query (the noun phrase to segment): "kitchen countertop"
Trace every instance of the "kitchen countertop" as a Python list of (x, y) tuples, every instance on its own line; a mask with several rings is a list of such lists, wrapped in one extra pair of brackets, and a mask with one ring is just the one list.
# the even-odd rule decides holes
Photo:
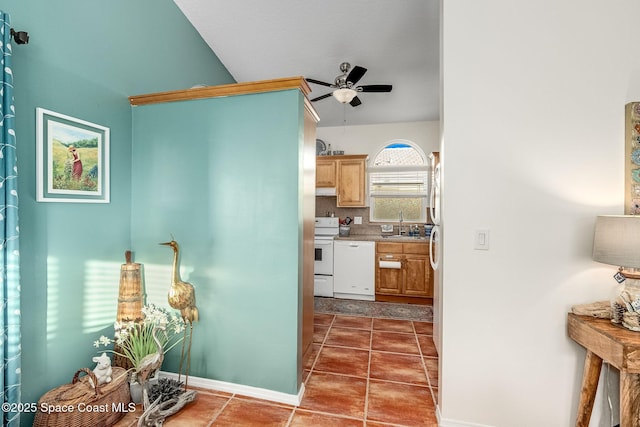
[(385, 237), (378, 235), (353, 234), (349, 236), (336, 236), (335, 240), (362, 241), (389, 242), (404, 242), (427, 243), (429, 240), (429, 238), (423, 236), (417, 237), (404, 236), (400, 237), (392, 236), (394, 237)]

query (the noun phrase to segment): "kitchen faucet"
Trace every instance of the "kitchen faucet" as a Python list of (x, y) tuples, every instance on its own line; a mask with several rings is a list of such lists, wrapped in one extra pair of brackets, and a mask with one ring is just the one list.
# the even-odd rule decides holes
[(398, 235), (400, 235), (400, 237), (403, 233), (403, 212), (401, 209), (399, 212), (399, 226)]

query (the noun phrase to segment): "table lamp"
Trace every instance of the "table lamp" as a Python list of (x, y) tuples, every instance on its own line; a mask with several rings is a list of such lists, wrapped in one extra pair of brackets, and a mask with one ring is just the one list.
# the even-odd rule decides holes
[(615, 277), (618, 282), (622, 283), (622, 287), (616, 290), (611, 298), (612, 310), (612, 322), (621, 323), (629, 329), (640, 331), (640, 324), (638, 320), (640, 316), (640, 216), (622, 215), (597, 216), (594, 235), (593, 254), (593, 260), (612, 265), (618, 266), (619, 270)]

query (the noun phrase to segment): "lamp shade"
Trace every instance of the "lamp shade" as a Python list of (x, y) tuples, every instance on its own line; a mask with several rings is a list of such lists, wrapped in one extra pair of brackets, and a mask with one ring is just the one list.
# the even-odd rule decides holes
[(610, 216), (598, 216), (596, 222), (594, 235), (593, 252), (593, 260), (600, 262), (625, 268), (640, 268), (640, 216), (620, 215), (612, 215)]
[(346, 88), (340, 88), (342, 89), (337, 89), (333, 91), (332, 95), (341, 103), (348, 103), (352, 101), (353, 99), (357, 94), (357, 93), (354, 89)]

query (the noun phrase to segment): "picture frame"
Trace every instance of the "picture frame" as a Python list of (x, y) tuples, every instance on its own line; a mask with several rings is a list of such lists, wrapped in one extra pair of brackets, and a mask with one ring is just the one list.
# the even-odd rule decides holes
[(630, 102), (625, 105), (625, 190), (624, 211), (625, 215), (640, 215), (640, 102)]
[(91, 203), (110, 203), (109, 159), (110, 149), (110, 128), (41, 108), (36, 108), (36, 201), (41, 202)]

